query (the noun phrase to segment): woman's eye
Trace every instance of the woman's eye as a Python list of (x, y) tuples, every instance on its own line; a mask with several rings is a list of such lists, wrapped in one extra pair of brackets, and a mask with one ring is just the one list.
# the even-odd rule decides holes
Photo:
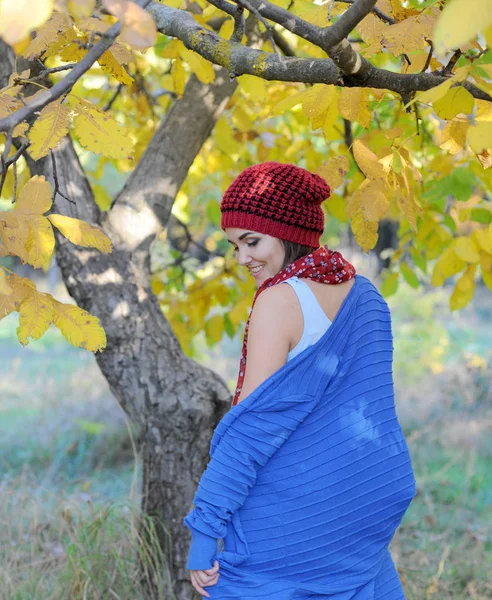
[(250, 247), (253, 247), (257, 245), (258, 241), (259, 240), (256, 240), (252, 242), (247, 244), (249, 248)]

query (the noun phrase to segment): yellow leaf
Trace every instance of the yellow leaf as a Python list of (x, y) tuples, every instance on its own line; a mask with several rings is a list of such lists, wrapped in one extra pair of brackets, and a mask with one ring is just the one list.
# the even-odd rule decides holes
[[(52, 56), (58, 55), (59, 52), (69, 44), (75, 41), (79, 40), (77, 33), (69, 24), (67, 29), (60, 29), (61, 33), (57, 37), (56, 41), (52, 42), (50, 41), (48, 48), (44, 51), (42, 49), (43, 55), (43, 59)], [(68, 16), (64, 17), (68, 20)]]
[(468, 305), (473, 297), (475, 290), (475, 283), (474, 279), (475, 275), (476, 267), (475, 265), (470, 265), (462, 276), (457, 282), (454, 290), (450, 298), (450, 307), (452, 311), (461, 309)]
[[(319, 27), (327, 26), (329, 25), (328, 16), (328, 10), (327, 6), (321, 6), (317, 5), (312, 2), (306, 2), (306, 0), (295, 0), (292, 7), (292, 5), (282, 0), (286, 8), (288, 8), (290, 12), (298, 16), (304, 20)], [(332, 11), (332, 16), (336, 15), (337, 13)], [(336, 12), (338, 7), (334, 7)]]
[(373, 44), (380, 44), (388, 27), (373, 13), (369, 13), (356, 27), (359, 34), (366, 43)]
[(53, 0), (0, 0), (0, 36), (7, 44), (12, 45), (26, 38), (29, 32), (45, 23), (50, 16), (53, 10)]
[[(311, 92), (311, 88), (308, 88), (293, 94), (291, 94), (283, 98), (279, 101), (274, 104), (270, 111), (269, 116), (280, 115), (289, 110), (302, 103), (307, 97), (308, 99)], [(243, 77), (242, 75), (240, 82), (243, 83)]]
[(225, 117), (223, 117), (218, 120), (214, 130), (214, 139), (217, 146), (221, 151), (230, 156), (238, 153), (241, 149), (241, 145), (234, 139), (233, 132)]
[(236, 127), (242, 132), (246, 132), (250, 131), (253, 127), (253, 120), (243, 106), (237, 104), (234, 108), (234, 110), (231, 116), (233, 122)]
[(332, 190), (336, 189), (343, 183), (345, 175), (348, 173), (350, 166), (347, 156), (338, 156), (330, 159), (317, 170), (317, 174), (321, 176), (328, 184)]
[(351, 217), (351, 227), (357, 242), (367, 254), (376, 244), (378, 237), (378, 223), (374, 221), (369, 221), (365, 219), (362, 208), (358, 207), (353, 213)]
[(446, 279), (463, 270), (466, 266), (466, 262), (458, 257), (454, 251), (454, 249), (450, 247), (445, 250), (434, 265), (431, 282), (433, 286), (437, 287), (442, 285)]
[(372, 115), (368, 105), (368, 97), (369, 93), (366, 88), (361, 88), (355, 87), (353, 88), (343, 88), (341, 89), (338, 101), (338, 106), (341, 116), (350, 121), (356, 121), (365, 128), (369, 128), (372, 122)]
[(145, 50), (154, 45), (157, 38), (157, 29), (152, 15), (133, 2), (128, 0), (102, 0), (102, 4), (108, 11), (119, 19), (122, 25), (121, 33), (119, 37), (120, 41), (124, 42), (139, 50)]
[(70, 108), (62, 103), (62, 97), (49, 104), (42, 109), (38, 117), (31, 128), (28, 136), (31, 143), (28, 152), (35, 161), (47, 155), (50, 150), (56, 148), (64, 136), (68, 133), (69, 119), (71, 111)]
[(77, 113), (73, 120), (74, 132), (82, 146), (93, 152), (102, 154), (111, 158), (129, 158), (131, 154), (133, 146), (133, 142), (124, 127), (90, 102), (83, 99), (70, 96), (69, 101), (71, 105)]
[(174, 90), (179, 99), (181, 98), (184, 92), (185, 85), (186, 79), (185, 71), (181, 59), (176, 59), (173, 63), (171, 70), (172, 80), (173, 78)]
[(26, 245), (28, 236), (28, 228), (25, 218), (20, 219), (16, 210), (0, 212), (0, 255), (14, 255), (19, 257), (22, 263), (28, 262), (28, 253), (26, 249)]
[(433, 39), (435, 49), (439, 57), (443, 56), (447, 50), (453, 50), (462, 46), (476, 36), (479, 32), (484, 31), (492, 24), (492, 0), (451, 0), (446, 3), (435, 27)]
[(4, 294), (0, 293), (0, 320), (12, 312), (18, 310), (21, 302), (29, 295), (36, 289), (34, 284), (29, 279), (16, 276), (15, 274), (9, 273), (6, 278), (6, 282), (10, 289), (10, 293)]
[(239, 81), (241, 90), (245, 92), (250, 98), (254, 99), (256, 103), (262, 102), (265, 100), (267, 93), (267, 82), (260, 77), (245, 74), (240, 77)]
[(120, 82), (126, 85), (132, 84), (134, 80), (129, 74), (113, 52), (113, 46), (111, 48), (105, 51), (98, 60), (98, 62), (102, 70), (110, 74)]
[(221, 340), (224, 329), (224, 319), (222, 315), (216, 315), (208, 319), (205, 323), (205, 333), (207, 341), (210, 345), (216, 344)]
[(17, 213), (34, 214), (41, 215), (49, 210), (52, 204), (52, 191), (50, 183), (46, 181), (44, 176), (35, 175), (28, 181), (22, 189), (15, 205), (15, 209)]
[(68, 239), (73, 243), (80, 246), (96, 248), (104, 253), (110, 253), (112, 250), (112, 243), (108, 236), (97, 227), (81, 220), (57, 214), (51, 214), (48, 217), (52, 224)]
[(438, 13), (433, 12), (425, 12), (419, 15), (411, 16), (398, 23), (391, 25), (387, 27), (381, 44), (385, 47), (396, 57), (414, 50), (429, 48), (426, 39), (431, 39), (433, 27)]
[(349, 218), (347, 212), (347, 208), (346, 204), (345, 199), (335, 194), (330, 197), (330, 199), (325, 203), (326, 208), (330, 215), (334, 216), (338, 220), (343, 223), (347, 222)]
[(29, 44), (23, 54), (24, 57), (30, 60), (37, 56), (40, 56), (49, 46), (57, 41), (60, 35), (70, 29), (70, 23), (66, 15), (55, 11), (50, 18), (43, 26), (36, 30), (36, 36)]
[(454, 83), (460, 82), (465, 80), (469, 74), (471, 69), (471, 65), (466, 65), (457, 69), (454, 75), (442, 83), (432, 88), (417, 95), (412, 102), (408, 103), (407, 107), (417, 101), (427, 104), (428, 103), (433, 103), (442, 98), (449, 90)]
[(173, 59), (179, 58), (180, 54), (180, 49), (184, 46), (182, 41), (178, 39), (173, 39), (160, 51), (160, 55), (162, 58)]
[(195, 52), (188, 49), (182, 44), (180, 47), (180, 56), (190, 67), (200, 81), (205, 84), (209, 84), (215, 81), (215, 72), (211, 63), (207, 60)]
[(112, 45), (110, 50), (113, 55), (118, 62), (123, 65), (127, 64), (132, 60), (133, 56), (133, 51), (123, 44), (117, 42)]
[(456, 255), (462, 260), (466, 262), (473, 263), (478, 263), (480, 258), (479, 253), (479, 248), (475, 241), (471, 237), (461, 236), (454, 240), (453, 248)]
[[(66, 46), (58, 51), (59, 58), (66, 62), (77, 62), (83, 59), (87, 53), (86, 44), (87, 46), (91, 38), (86, 34), (77, 35), (74, 31), (75, 34), (71, 40), (70, 32), (66, 32), (65, 36), (69, 42)], [(51, 46), (47, 51), (53, 50)]]
[(85, 17), (89, 17), (95, 9), (96, 4), (96, 0), (67, 0), (67, 7), (71, 16), (72, 16), (75, 21), (79, 21), (81, 19)]
[[(484, 252), (480, 252), (480, 265), (482, 273), (482, 278), (487, 287), (492, 291), (492, 255), (488, 253)], [(1, 317), (1, 311), (0, 313), (0, 319)], [(1, 303), (1, 296), (0, 301)]]
[[(88, 16), (80, 19), (77, 23), (77, 29), (86, 32), (90, 32), (101, 33), (105, 32), (110, 28), (112, 24), (106, 21)], [(111, 49), (114, 50), (115, 45), (119, 45), (118, 43), (111, 45)]]
[(492, 291), (492, 273), (488, 272), (482, 271), (482, 278), (484, 282), (488, 289)]
[(472, 150), (478, 154), (482, 154), (484, 150), (492, 148), (492, 121), (477, 121), (476, 124), (469, 127), (467, 137), (467, 141)]
[(444, 96), (433, 103), (434, 110), (439, 117), (443, 119), (451, 119), (460, 113), (468, 114), (472, 112), (474, 105), (474, 99), (470, 92), (461, 86), (455, 86), (448, 90), (448, 91)]
[(336, 94), (336, 87), (331, 85), (316, 84), (310, 88), (304, 96), (302, 102), (303, 110), (307, 117), (312, 120), (324, 113), (328, 107), (332, 104)]
[[(7, 276), (4, 270), (0, 267), (0, 297), (3, 296), (10, 296), (12, 293), (12, 289), (9, 284), (7, 278)], [(1, 313), (0, 316), (1, 318)]]
[(103, 350), (106, 346), (106, 335), (104, 330), (101, 326), (98, 318), (75, 305), (63, 304), (53, 299), (54, 313), (53, 323), (61, 332), (70, 344), (94, 352)]
[(475, 99), (477, 111), (476, 110), (475, 121), (492, 121), (492, 103), (484, 100)]
[(245, 321), (248, 315), (248, 309), (250, 305), (250, 299), (246, 296), (243, 295), (241, 300), (235, 304), (234, 308), (228, 312), (229, 319), (234, 327), (237, 328), (241, 323)]
[(40, 293), (34, 290), (19, 304), (19, 326), (17, 329), (17, 336), (21, 344), (25, 346), (29, 343), (29, 338), (36, 340), (43, 336), (49, 327), (53, 320), (54, 314), (54, 309), (50, 294)]
[(383, 166), (379, 161), (376, 155), (360, 140), (356, 139), (353, 144), (353, 152), (356, 163), (367, 178), (380, 181), (381, 182), (386, 182), (386, 174)]
[(364, 218), (370, 221), (379, 221), (386, 213), (389, 207), (389, 200), (385, 192), (386, 192), (384, 184), (379, 180), (375, 180), (365, 179), (355, 193), (358, 197), (358, 202), (363, 212)]
[(442, 134), (440, 148), (447, 151), (451, 154), (455, 154), (463, 150), (466, 143), (466, 136), (469, 126), (470, 126), (468, 120), (464, 119), (455, 119), (446, 123), (442, 131)]
[(472, 238), (476, 245), (483, 251), (487, 253), (492, 254), (492, 224), (490, 227), (477, 229), (472, 232)]
[(112, 201), (112, 197), (108, 192), (107, 187), (96, 183), (92, 183), (92, 188), (94, 195), (96, 203), (102, 211), (106, 211), (110, 208)]
[(55, 247), (55, 241), (53, 231), (48, 219), (41, 215), (32, 214), (27, 217), (28, 221), (28, 235), (25, 247), (28, 253), (28, 257), (27, 262), (36, 268), (48, 267)]

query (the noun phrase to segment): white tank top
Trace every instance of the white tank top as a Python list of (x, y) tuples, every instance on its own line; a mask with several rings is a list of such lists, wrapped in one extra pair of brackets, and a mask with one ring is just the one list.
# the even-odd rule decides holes
[(295, 276), (283, 282), (289, 284), (295, 291), (299, 301), (302, 310), (304, 321), (304, 327), (302, 336), (297, 345), (288, 353), (287, 360), (288, 361), (295, 357), (309, 346), (314, 344), (324, 335), (331, 323), (321, 307), (315, 295), (305, 281)]

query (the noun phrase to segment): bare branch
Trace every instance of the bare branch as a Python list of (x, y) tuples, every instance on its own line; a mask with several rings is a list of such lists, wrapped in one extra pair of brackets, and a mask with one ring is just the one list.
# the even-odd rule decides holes
[(245, 8), (249, 11), (255, 15), (255, 16), (264, 26), (275, 53), (280, 60), (282, 60), (282, 57), (278, 49), (274, 38), (272, 34), (273, 26), (265, 20), (259, 11), (247, 0), (234, 0), (239, 3), (240, 7)]
[(123, 87), (123, 83), (119, 83), (110, 99), (108, 101), (106, 105), (101, 109), (105, 112), (110, 109), (120, 93)]
[[(72, 69), (78, 64), (76, 63), (70, 63), (72, 64), (63, 65), (58, 67), (50, 68), (46, 68), (37, 75), (28, 79), (29, 82), (35, 82), (33, 81), (43, 80), (46, 76), (50, 74)], [(21, 80), (16, 79), (15, 78), (14, 83)]]
[(447, 65), (440, 71), (443, 75), (451, 73), (456, 64), (460, 57), (461, 57), (462, 53), (460, 49), (457, 49), (453, 54)]
[[(0, 132), (6, 132), (11, 131), (20, 123), (48, 104), (70, 91), (74, 85), (86, 71), (88, 71), (97, 59), (110, 47), (121, 30), (121, 23), (115, 23), (109, 30), (101, 34), (101, 39), (94, 45), (77, 65), (72, 69), (70, 73), (49, 90), (32, 99), (27, 105), (8, 116), (0, 120)], [(140, 0), (139, 4), (143, 9), (150, 4), (151, 0)]]
[[(193, 50), (211, 62), (222, 66), (238, 75), (248, 74), (258, 76), (266, 80), (334, 84), (349, 87), (371, 87), (390, 90), (400, 94), (428, 90), (445, 81), (446, 77), (430, 73), (402, 74), (374, 67), (365, 59), (361, 58), (363, 68), (355, 75), (343, 76), (332, 59), (311, 59), (284, 57), (281, 63), (275, 54), (264, 52), (225, 40), (212, 31), (200, 25), (185, 11), (175, 9), (153, 2), (148, 10), (154, 17), (159, 31), (169, 36), (179, 38), (189, 49)], [(465, 83), (464, 87), (476, 98), (492, 101), (489, 95), (470, 83)], [(308, 26), (309, 31), (313, 32), (319, 29), (297, 18), (296, 25), (290, 29), (301, 28), (303, 23)], [(274, 13), (284, 11), (275, 7)], [(265, 4), (265, 0), (258, 0)]]
[(57, 173), (56, 162), (54, 152), (50, 149), (51, 161), (52, 159), (53, 177), (54, 182), (53, 197), (53, 204), (55, 201), (57, 193), (59, 195), (72, 204), (76, 204), (76, 202), (72, 200), (62, 193), (60, 190), (59, 182)]

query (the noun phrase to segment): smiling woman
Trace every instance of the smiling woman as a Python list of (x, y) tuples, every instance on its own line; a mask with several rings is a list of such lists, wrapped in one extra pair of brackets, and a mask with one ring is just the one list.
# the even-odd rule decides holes
[(236, 253), (238, 263), (248, 268), (258, 286), (245, 330), (237, 384), (232, 407), (217, 426), (211, 443), (210, 460), (194, 498), (195, 508), (184, 518), (193, 535), (187, 565), (194, 588), (205, 597), (220, 600), (265, 598), (276, 600), (401, 600), (404, 596), (388, 546), (415, 492), (415, 482), (406, 443), (396, 416), (393, 397), (391, 320), (388, 307), (375, 287), (338, 253), (318, 244), (324, 223), (322, 203), (330, 194), (330, 187), (318, 176), (291, 165), (269, 162), (247, 168), (228, 188), (221, 203), (221, 225)]

